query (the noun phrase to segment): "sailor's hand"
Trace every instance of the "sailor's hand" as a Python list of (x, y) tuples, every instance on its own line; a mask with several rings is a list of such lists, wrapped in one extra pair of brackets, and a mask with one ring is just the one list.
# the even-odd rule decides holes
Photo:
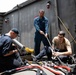
[(53, 56), (57, 57), (58, 56), (60, 55), (60, 52), (53, 52)]
[(43, 34), (44, 36), (44, 32), (40, 30), (40, 34)]
[(48, 36), (47, 32), (45, 35), (46, 39)]
[(19, 51), (17, 50), (13, 50), (13, 53), (17, 53)]
[(3, 56), (9, 56), (13, 54), (18, 52), (18, 50), (13, 50), (8, 53)]

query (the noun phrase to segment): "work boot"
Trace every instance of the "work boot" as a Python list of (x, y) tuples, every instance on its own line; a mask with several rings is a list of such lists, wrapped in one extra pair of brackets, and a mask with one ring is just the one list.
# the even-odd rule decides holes
[(34, 53), (34, 49), (31, 49), (27, 47), (26, 46), (25, 51), (28, 53)]

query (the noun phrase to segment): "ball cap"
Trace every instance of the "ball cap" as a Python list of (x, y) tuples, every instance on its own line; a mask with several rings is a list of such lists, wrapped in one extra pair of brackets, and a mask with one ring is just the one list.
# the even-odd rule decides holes
[(17, 28), (12, 28), (11, 30), (17, 34), (19, 37), (19, 32)]

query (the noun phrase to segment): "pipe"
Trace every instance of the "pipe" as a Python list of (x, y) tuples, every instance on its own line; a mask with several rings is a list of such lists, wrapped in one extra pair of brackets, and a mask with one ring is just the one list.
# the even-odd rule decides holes
[(20, 53), (26, 53), (24, 54), (29, 53), (33, 53), (34, 51), (35, 50), (27, 47), (25, 49), (25, 46), (18, 41), (19, 40), (13, 39), (13, 42), (16, 46), (17, 44), (17, 47), (21, 50)]
[(21, 50), (25, 49), (25, 46), (15, 39), (13, 39), (13, 43), (17, 45), (19, 49), (20, 48)]

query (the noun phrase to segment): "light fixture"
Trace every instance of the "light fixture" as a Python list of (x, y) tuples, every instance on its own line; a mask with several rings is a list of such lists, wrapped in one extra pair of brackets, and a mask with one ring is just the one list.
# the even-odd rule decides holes
[(5, 18), (4, 22), (5, 20), (5, 23), (8, 23), (9, 22), (9, 18)]
[(47, 9), (49, 9), (51, 5), (51, 1), (48, 1), (46, 7), (47, 5)]

